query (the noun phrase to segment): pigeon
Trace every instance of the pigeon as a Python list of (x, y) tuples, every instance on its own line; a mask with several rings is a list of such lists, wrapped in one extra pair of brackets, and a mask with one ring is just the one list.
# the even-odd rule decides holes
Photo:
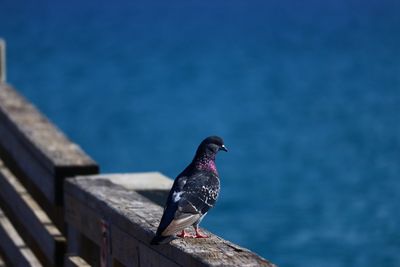
[[(180, 233), (176, 236), (183, 238), (187, 237), (202, 238), (207, 238), (208, 236), (200, 232), (198, 226), (206, 214), (215, 204), (219, 194), (220, 188), (220, 181), (215, 162), (217, 152), (221, 150), (227, 152), (223, 139), (217, 136), (210, 136), (203, 140), (200, 144), (192, 161), (176, 178), (170, 191), (165, 205), (163, 214), (155, 236), (152, 240), (150, 244), (155, 245), (168, 243), (175, 238), (175, 234)], [(191, 235), (185, 232), (185, 228), (193, 226), (196, 235)]]

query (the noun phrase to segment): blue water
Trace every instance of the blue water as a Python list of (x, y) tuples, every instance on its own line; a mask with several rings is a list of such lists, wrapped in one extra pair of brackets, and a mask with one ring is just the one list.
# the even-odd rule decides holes
[(217, 134), (223, 136), (230, 152), (219, 155), (217, 163), (222, 180), (222, 193), (218, 203), (203, 222), (203, 226), (224, 237), (251, 249), (281, 266), (380, 266), (385, 267), (400, 266), (400, 1), (366, 1), (350, 0), (324, 1), (139, 1), (25, 1), (1, 0), (0, 5), (0, 35), (8, 41), (8, 81), (14, 85), (101, 165), (102, 172), (133, 172), (158, 170), (173, 178), (190, 161), (199, 142), (208, 135)]

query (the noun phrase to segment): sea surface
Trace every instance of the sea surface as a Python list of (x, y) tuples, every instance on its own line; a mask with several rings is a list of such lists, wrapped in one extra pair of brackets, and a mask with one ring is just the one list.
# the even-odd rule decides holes
[(7, 40), (8, 82), (12, 84), (101, 165), (102, 173), (159, 171), (173, 178), (190, 162), (200, 141), (207, 136), (216, 134), (223, 137), (230, 153), (218, 154), (217, 164), (222, 181), (222, 191), (215, 209), (210, 212), (201, 225), (217, 234), (252, 250), (280, 266), (337, 267), (399, 267), (400, 261), (400, 1), (381, 0), (291, 1), (241, 1), (203, 0), (141, 1), (137, 0), (101, 1), (0, 0), (0, 35)]

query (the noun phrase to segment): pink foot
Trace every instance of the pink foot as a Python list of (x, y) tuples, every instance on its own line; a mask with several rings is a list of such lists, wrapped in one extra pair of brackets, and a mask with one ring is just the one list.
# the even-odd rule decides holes
[(202, 233), (197, 229), (195, 229), (196, 235), (195, 234), (194, 238), (209, 238), (209, 236)]
[(193, 236), (185, 232), (185, 230), (181, 230), (183, 231), (179, 234), (176, 235), (181, 238), (189, 237), (193, 237)]

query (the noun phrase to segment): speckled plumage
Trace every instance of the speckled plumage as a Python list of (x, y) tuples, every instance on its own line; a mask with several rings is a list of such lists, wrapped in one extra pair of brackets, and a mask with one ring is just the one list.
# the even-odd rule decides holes
[(174, 238), (175, 234), (181, 231), (188, 227), (193, 226), (197, 232), (198, 226), (201, 221), (209, 210), (213, 207), (218, 197), (220, 189), (220, 182), (215, 162), (216, 153), (220, 150), (227, 151), (222, 139), (216, 136), (211, 136), (202, 141), (197, 150), (194, 158), (190, 164), (177, 176), (171, 189), (165, 206), (163, 215), (158, 228), (156, 234), (151, 243), (154, 244), (160, 244), (169, 242)]

